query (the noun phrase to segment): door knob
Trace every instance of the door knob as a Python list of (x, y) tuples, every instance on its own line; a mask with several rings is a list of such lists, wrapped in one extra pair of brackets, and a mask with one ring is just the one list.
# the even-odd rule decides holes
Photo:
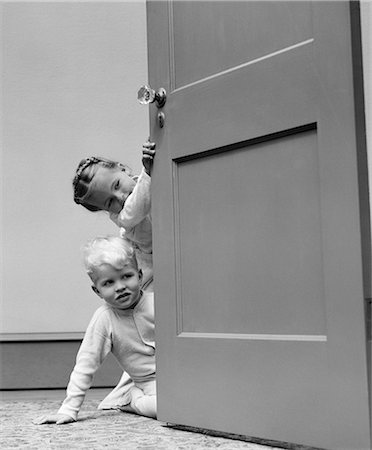
[(164, 105), (166, 101), (166, 93), (165, 89), (161, 88), (157, 91), (153, 90), (150, 86), (144, 85), (140, 87), (137, 97), (139, 102), (140, 103), (146, 105), (155, 102), (158, 108), (162, 108)]

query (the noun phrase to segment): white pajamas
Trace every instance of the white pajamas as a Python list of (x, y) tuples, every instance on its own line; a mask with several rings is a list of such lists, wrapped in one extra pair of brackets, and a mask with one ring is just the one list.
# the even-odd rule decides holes
[(151, 208), (151, 178), (143, 168), (141, 172), (136, 180), (136, 184), (132, 192), (128, 197), (121, 212), (118, 214), (110, 213), (110, 218), (116, 225), (122, 229), (122, 236), (131, 242), (135, 249), (137, 259), (139, 266), (143, 273), (143, 290), (152, 291), (153, 264), (152, 259), (152, 231)]
[(124, 410), (131, 410), (139, 414), (151, 417), (156, 417), (155, 351), (154, 330), (154, 309), (153, 292), (143, 292), (140, 300), (136, 306), (132, 309), (121, 310), (106, 304), (97, 309), (90, 322), (76, 358), (76, 362), (67, 387), (67, 395), (58, 413), (65, 414), (76, 420), (87, 391), (90, 387), (95, 373), (110, 352), (114, 355), (120, 365), (125, 372), (118, 385), (101, 403), (98, 408), (101, 409), (120, 408)]

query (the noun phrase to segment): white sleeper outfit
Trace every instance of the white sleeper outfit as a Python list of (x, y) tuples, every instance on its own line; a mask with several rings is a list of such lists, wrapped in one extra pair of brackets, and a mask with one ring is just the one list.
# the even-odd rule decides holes
[(119, 384), (101, 403), (98, 408), (103, 409), (121, 408), (131, 410), (139, 414), (151, 417), (156, 417), (155, 353), (154, 328), (154, 309), (153, 292), (143, 292), (139, 302), (134, 308), (125, 310), (114, 308), (106, 304), (97, 309), (89, 324), (77, 355), (75, 366), (71, 374), (69, 383), (67, 387), (67, 395), (58, 413), (65, 414), (76, 420), (87, 391), (90, 387), (95, 373), (110, 352), (114, 355), (122, 369), (125, 371)]

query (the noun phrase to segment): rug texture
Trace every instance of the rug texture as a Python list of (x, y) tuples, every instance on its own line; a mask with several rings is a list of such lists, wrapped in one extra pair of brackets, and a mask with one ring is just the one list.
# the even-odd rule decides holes
[(98, 400), (85, 400), (77, 422), (65, 425), (34, 425), (32, 420), (42, 415), (56, 413), (61, 401), (51, 400), (16, 400), (16, 401), (0, 401), (0, 449), (5, 450), (18, 449), (41, 450), (65, 449), (70, 450), (78, 449), (141, 450), (197, 450), (208, 449), (231, 450), (272, 450), (276, 448), (252, 443), (239, 441), (169, 428), (162, 422), (132, 414), (115, 411), (97, 411)]

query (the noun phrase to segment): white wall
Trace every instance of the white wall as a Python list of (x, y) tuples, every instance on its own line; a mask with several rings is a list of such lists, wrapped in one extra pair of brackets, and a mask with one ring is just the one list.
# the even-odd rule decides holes
[[(2, 117), (3, 141), (1, 159), (1, 274), (1, 296), (0, 333), (81, 332), (100, 301), (90, 290), (90, 283), (82, 268), (79, 248), (87, 239), (96, 235), (117, 232), (102, 213), (92, 214), (73, 203), (71, 183), (76, 165), (82, 157), (96, 154), (126, 162), (137, 172), (140, 168), (140, 148), (148, 133), (148, 110), (136, 103), (137, 88), (147, 80), (146, 31), (145, 0), (130, 2), (51, 2), (1, 3), (0, 10), (2, 17)], [(363, 48), (371, 199), (372, 195), (372, 10), (370, 1), (363, 0), (361, 4), (362, 16)]]
[(148, 136), (148, 109), (136, 102), (137, 89), (147, 80), (146, 21), (145, 0), (131, 2), (51, 2), (2, 3), (2, 84), (3, 147), (1, 173), (2, 193), (1, 205), (2, 215), (2, 279), (0, 333), (83, 332), (92, 313), (101, 302), (90, 289), (90, 284), (81, 264), (80, 248), (88, 238), (109, 233), (117, 233), (116, 227), (110, 224), (105, 213), (91, 213), (73, 203), (71, 182), (78, 162), (86, 155), (100, 155), (127, 163), (137, 172), (141, 166), (141, 146)]

